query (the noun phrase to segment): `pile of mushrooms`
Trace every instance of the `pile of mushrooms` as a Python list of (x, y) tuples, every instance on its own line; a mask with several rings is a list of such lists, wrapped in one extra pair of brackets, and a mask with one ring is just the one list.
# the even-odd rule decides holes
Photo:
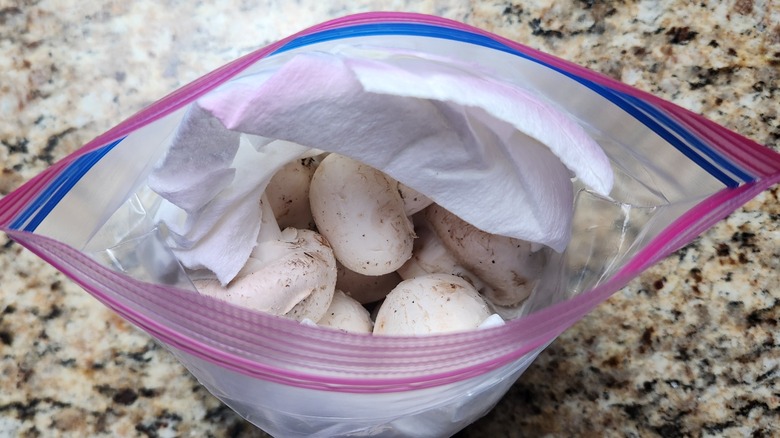
[(384, 335), (416, 335), (470, 330), (495, 324), (502, 309), (516, 307), (530, 295), (546, 261), (547, 251), (522, 240), (486, 233), (465, 222), (421, 194), (374, 168), (337, 153), (324, 153), (290, 161), (276, 172), (259, 200), (262, 221), (257, 243), (245, 265), (232, 281), (223, 286), (217, 278), (196, 279), (193, 283), (199, 292), (245, 307), (317, 325), (351, 332)]

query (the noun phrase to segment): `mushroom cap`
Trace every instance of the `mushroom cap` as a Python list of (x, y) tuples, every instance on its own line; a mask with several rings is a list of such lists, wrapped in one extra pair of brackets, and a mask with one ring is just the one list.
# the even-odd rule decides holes
[(317, 321), (326, 313), (335, 289), (336, 275), (335, 259), (326, 240), (313, 231), (307, 230), (295, 230), (288, 228), (282, 234), (285, 240), (258, 243), (270, 248), (263, 253), (273, 253), (281, 256), (266, 260), (250, 257), (247, 263), (236, 278), (224, 288), (217, 279), (202, 279), (192, 281), (200, 293), (218, 298), (236, 305), (280, 316), (284, 315), (300, 321), (305, 318)]
[(309, 199), (309, 192), (310, 182), (317, 165), (316, 159), (311, 157), (292, 160), (274, 174), (265, 190), (267, 196), (279, 226), (282, 229), (289, 227), (300, 229), (314, 229), (314, 221), (311, 214)]
[(404, 208), (407, 216), (411, 216), (424, 209), (432, 203), (432, 200), (420, 192), (400, 182), (398, 184), (398, 190), (404, 204)]
[(472, 285), (480, 294), (488, 286), (474, 274), (463, 267), (442, 242), (424, 218), (418, 215), (414, 219), (416, 237), (414, 244), (412, 256), (397, 272), (404, 280), (428, 274), (442, 273), (455, 275), (464, 279)]
[(344, 156), (331, 153), (319, 165), (312, 179), (310, 190), (311, 209), (318, 230), (331, 244), (336, 257), (347, 269), (366, 275), (382, 275), (396, 270), (411, 256), (414, 237), (414, 232), (411, 222), (405, 214), (403, 202), (397, 189), (397, 182), (376, 169)]
[(358, 302), (341, 291), (337, 289), (329, 306), (325, 314), (317, 323), (317, 325), (355, 333), (371, 333), (373, 329), (373, 324), (368, 311)]
[(500, 306), (516, 306), (528, 297), (533, 290), (547, 260), (547, 250), (534, 251), (534, 243), (504, 236), (489, 234), (464, 221), (440, 206), (433, 204), (424, 211), (425, 218), (445, 246), (463, 267), (472, 272), (489, 287), (482, 290), (483, 294), (493, 303)]
[(484, 299), (469, 283), (457, 276), (446, 274), (431, 274), (403, 281), (386, 297), (377, 315), (373, 333), (379, 335), (417, 335), (463, 331), (475, 329), (491, 314)]

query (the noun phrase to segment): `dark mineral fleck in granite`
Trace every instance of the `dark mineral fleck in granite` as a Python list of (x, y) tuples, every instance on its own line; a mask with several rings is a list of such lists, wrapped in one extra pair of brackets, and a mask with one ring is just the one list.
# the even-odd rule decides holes
[[(295, 2), (244, 0), (239, 2), (111, 1), (54, 3), (24, 0), (0, 3), (0, 197), (84, 143), (160, 97), (233, 58), (320, 21), (353, 12), (392, 9), (433, 13), (461, 20), (585, 66), (676, 103), (777, 150), (780, 142), (780, 8), (776, 0), (735, 0), (720, 2), (688, 2), (673, 0), (537, 2), (456, 0), (411, 2), (369, 1), (347, 6), (310, 0)], [(542, 354), (491, 413), (457, 436), (578, 436), (780, 436), (780, 247), (778, 187), (773, 187), (631, 283), (565, 333)], [(0, 235), (0, 436), (107, 436), (150, 437), (183, 436), (243, 437), (266, 436), (209, 395), (167, 352), (43, 262)]]

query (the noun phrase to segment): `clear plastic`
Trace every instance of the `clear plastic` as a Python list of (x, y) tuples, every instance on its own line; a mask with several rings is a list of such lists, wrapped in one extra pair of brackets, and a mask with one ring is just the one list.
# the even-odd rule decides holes
[[(109, 307), (159, 340), (213, 393), (245, 418), (272, 434), (282, 436), (447, 436), (486, 414), (551, 340), (647, 267), (678, 248), (761, 191), (780, 180), (780, 156), (676, 106), (576, 66), (468, 26), (434, 17), (389, 13), (352, 16), (319, 25), (238, 60), (177, 91), (77, 151), (0, 201), (0, 225), (10, 236), (61, 270)], [(226, 81), (278, 68), (297, 53), (312, 50), (329, 50), (344, 44), (365, 44), (443, 54), (477, 62), (496, 75), (542, 95), (581, 124), (608, 154), (617, 180), (609, 199), (577, 186), (572, 240), (545, 273), (541, 284), (505, 326), (463, 333), (417, 337), (371, 337), (326, 330), (240, 308), (195, 293), (189, 278), (160, 236), (166, 232), (153, 219), (160, 199), (144, 185), (150, 171), (170, 144), (172, 134), (190, 103)]]

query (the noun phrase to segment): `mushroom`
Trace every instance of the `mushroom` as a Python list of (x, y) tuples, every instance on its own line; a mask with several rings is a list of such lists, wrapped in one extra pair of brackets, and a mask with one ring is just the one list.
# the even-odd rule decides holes
[(231, 282), (224, 287), (216, 278), (192, 280), (198, 292), (241, 306), (301, 321), (306, 318), (317, 321), (325, 315), (334, 294), (336, 279), (336, 262), (328, 242), (314, 231), (288, 228), (280, 232), (266, 195), (261, 200), (262, 221), (257, 243), (245, 265)]
[(504, 236), (490, 234), (476, 228), (438, 205), (434, 204), (424, 210), (425, 218), (445, 246), (462, 266), (473, 273), (487, 285), (482, 291), (486, 298), (498, 306), (517, 306), (531, 294), (547, 259), (547, 250), (535, 250), (535, 245), (530, 242)]
[(464, 279), (472, 285), (477, 291), (481, 292), (488, 286), (474, 274), (462, 267), (452, 254), (443, 244), (441, 240), (431, 228), (424, 217), (418, 215), (414, 219), (416, 238), (414, 244), (412, 257), (396, 271), (404, 280), (424, 275), (438, 273), (452, 274)]
[[(455, 275), (462, 278), (468, 282), (480, 293), (486, 297), (496, 296), (496, 292), (476, 275), (461, 265), (461, 264), (445, 246), (423, 215), (419, 214), (414, 217), (415, 231), (418, 236), (414, 244), (413, 255), (397, 272), (404, 280), (428, 274), (439, 273), (445, 273)], [(488, 303), (498, 318), (505, 320), (513, 319), (522, 312), (522, 308), (518, 306), (502, 306), (488, 300)]]
[(492, 315), (483, 297), (467, 282), (461, 278), (450, 274), (430, 274), (403, 281), (392, 291), (388, 294), (377, 315), (373, 333), (377, 335), (418, 335), (472, 330), (479, 326)]
[(341, 291), (337, 289), (329, 306), (324, 317), (317, 322), (318, 326), (328, 327), (355, 333), (371, 333), (373, 328), (373, 324), (368, 311), (358, 302)]
[(337, 261), (337, 277), (336, 288), (343, 291), (348, 295), (362, 304), (366, 304), (378, 301), (384, 298), (402, 279), (397, 272), (392, 272), (377, 276), (371, 276), (360, 274), (348, 269)]
[(331, 153), (319, 165), (312, 179), (310, 190), (310, 199), (312, 214), (318, 230), (332, 245), (335, 256), (346, 268), (363, 275), (382, 275), (394, 271), (411, 257), (414, 237), (413, 227), (404, 210), (404, 205), (397, 188), (397, 182), (376, 169), (344, 156)]
[(398, 182), (398, 190), (404, 204), (404, 208), (407, 216), (411, 216), (418, 212), (423, 210), (433, 202), (431, 199), (414, 189), (402, 183)]
[(311, 179), (316, 169), (317, 161), (313, 156), (290, 161), (274, 174), (265, 190), (279, 226), (282, 230), (288, 227), (303, 229), (314, 229), (314, 223), (311, 212), (309, 200), (309, 189)]

